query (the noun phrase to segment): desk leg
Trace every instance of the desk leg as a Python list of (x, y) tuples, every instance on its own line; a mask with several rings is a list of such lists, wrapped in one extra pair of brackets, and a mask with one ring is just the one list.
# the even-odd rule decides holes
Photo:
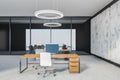
[(20, 73), (24, 72), (28, 67), (28, 58), (26, 58), (26, 66), (23, 70), (22, 67), (22, 63), (20, 58), (19, 67)]

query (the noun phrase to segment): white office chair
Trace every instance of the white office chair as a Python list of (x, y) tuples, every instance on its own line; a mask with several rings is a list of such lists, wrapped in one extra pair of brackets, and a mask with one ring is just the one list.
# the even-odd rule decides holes
[[(40, 54), (40, 67), (41, 65), (44, 69), (43, 68), (44, 73), (43, 76), (44, 78), (47, 73), (48, 72), (53, 73), (54, 76), (56, 76), (54, 69), (50, 66), (52, 66), (52, 62), (51, 53), (45, 52), (41, 53)], [(40, 74), (39, 72), (38, 75)], [(50, 69), (50, 67), (51, 67), (51, 68)]]
[[(45, 49), (35, 49), (35, 54), (39, 54), (45, 51), (43, 50)], [(32, 67), (36, 69), (36, 70), (41, 67), (39, 66), (41, 65), (37, 65)], [(37, 58), (35, 59), (36, 63), (39, 63), (39, 58)]]

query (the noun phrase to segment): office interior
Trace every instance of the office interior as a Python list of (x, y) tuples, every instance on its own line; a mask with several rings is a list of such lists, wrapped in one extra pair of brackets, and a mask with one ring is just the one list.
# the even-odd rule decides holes
[[(120, 0), (94, 0), (92, 1), (88, 0), (82, 1), (84, 0), (72, 0), (68, 1), (58, 0), (50, 0), (52, 1), (44, 0), (46, 1), (39, 0), (23, 0), (19, 1), (14, 0), (10, 1), (0, 1), (0, 59), (0, 76), (2, 80), (49, 80), (74, 80), (72, 79), (79, 80), (119, 80), (120, 78), (120, 45), (120, 16)], [(58, 19), (42, 19), (35, 16), (34, 12), (39, 9), (40, 11), (47, 8), (56, 9), (62, 11), (65, 17)], [(44, 26), (44, 23), (52, 23), (52, 22), (62, 24), (58, 27), (52, 27)], [(44, 59), (41, 57), (46, 54), (49, 58)], [(49, 66), (41, 66), (41, 65), (45, 63)], [(49, 67), (53, 69), (49, 70)], [(47, 62), (45, 62), (48, 61), (48, 65)]]

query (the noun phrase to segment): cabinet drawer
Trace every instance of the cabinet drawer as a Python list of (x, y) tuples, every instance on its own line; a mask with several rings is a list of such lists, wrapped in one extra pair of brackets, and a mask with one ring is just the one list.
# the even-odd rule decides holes
[(77, 67), (70, 67), (69, 71), (72, 73), (73, 72), (77, 72), (78, 73), (79, 72), (79, 68)]
[(79, 58), (70, 58), (69, 61), (72, 62), (79, 62)]
[(78, 67), (74, 67), (70, 66), (69, 68), (72, 70), (78, 70), (79, 68)]
[(79, 65), (79, 63), (71, 63), (70, 61), (69, 66), (72, 67), (78, 67)]

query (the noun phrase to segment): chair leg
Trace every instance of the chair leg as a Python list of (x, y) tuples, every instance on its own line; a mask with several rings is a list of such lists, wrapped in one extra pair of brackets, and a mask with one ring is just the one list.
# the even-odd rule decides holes
[(55, 78), (56, 74), (56, 73), (53, 69), (53, 74)]
[(57, 74), (54, 74), (54, 78), (56, 75)]
[(45, 74), (44, 72), (43, 77), (47, 77), (45, 76), (47, 72), (45, 69)]

